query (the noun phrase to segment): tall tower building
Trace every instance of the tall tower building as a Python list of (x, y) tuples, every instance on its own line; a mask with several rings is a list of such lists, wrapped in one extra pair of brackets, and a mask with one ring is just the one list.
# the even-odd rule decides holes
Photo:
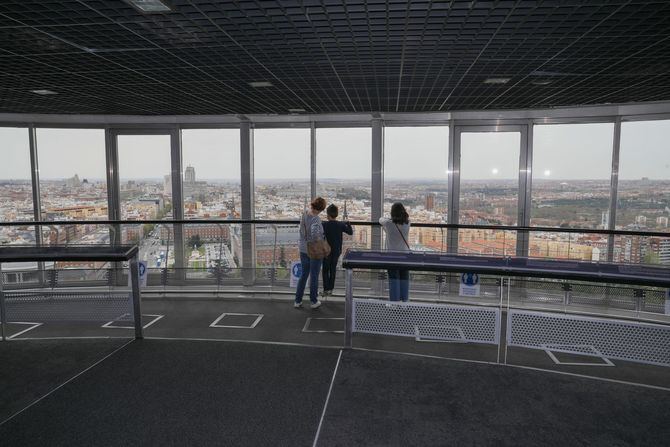
[(164, 176), (163, 191), (166, 196), (171, 196), (172, 194), (172, 186), (171, 175), (169, 174)]
[(196, 183), (196, 176), (194, 167), (188, 165), (185, 171), (185, 175), (184, 179), (185, 183), (192, 184)]
[(602, 228), (607, 229), (609, 225), (609, 210), (608, 210), (601, 213), (601, 224)]
[(428, 211), (432, 211), (434, 210), (435, 202), (435, 195), (434, 193), (430, 193), (426, 195), (425, 200), (425, 209)]

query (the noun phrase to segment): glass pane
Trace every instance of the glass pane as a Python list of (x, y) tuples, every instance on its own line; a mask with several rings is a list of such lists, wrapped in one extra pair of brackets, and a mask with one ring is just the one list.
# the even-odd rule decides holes
[(520, 132), (462, 132), (461, 137), (460, 196), (460, 207), (459, 224), (517, 225), (520, 142)]
[(371, 128), (321, 128), (316, 130), (317, 158), (317, 193), (326, 199), (329, 204), (334, 203), (339, 207), (341, 216), (353, 220), (369, 220), (371, 215)]
[(622, 123), (619, 167), (616, 224), (617, 229), (664, 231), (670, 231), (670, 120), (664, 121), (636, 122)]
[[(444, 125), (434, 127), (385, 127), (384, 148), (384, 213), (388, 215), (393, 202), (402, 202), (405, 206), (412, 222), (447, 223), (448, 187), (448, 146), (449, 128)], [(435, 235), (431, 234), (421, 235), (420, 240), (433, 240)], [(432, 246), (442, 246), (441, 242)]]
[(240, 193), (241, 189), (240, 172), (240, 132), (236, 129), (191, 129), (182, 131), (182, 144), (184, 215), (185, 219), (202, 218), (240, 218)]
[(254, 134), (254, 167), (255, 189), (255, 214), (257, 219), (297, 219), (310, 201), (310, 129), (255, 129)]
[(121, 216), (122, 220), (143, 220), (172, 218), (172, 191), (170, 141), (170, 135), (118, 135), (118, 152), (120, 187)]
[[(28, 128), (14, 128), (0, 127), (0, 153), (2, 153), (2, 163), (0, 163), (0, 221), (34, 221), (34, 214), (32, 196), (31, 169)], [(35, 239), (34, 227), (0, 227), (0, 244), (35, 244)]]
[[(83, 220), (106, 219), (108, 215), (105, 145), (104, 129), (37, 129), (37, 146), (40, 169), (40, 189), (43, 220)], [(77, 228), (75, 239), (88, 239), (97, 233), (95, 226), (87, 228)], [(104, 227), (99, 235), (105, 236)]]
[(608, 212), (610, 199), (611, 158), (613, 142), (613, 123), (608, 123), (590, 124), (540, 125), (534, 126), (531, 224), (539, 226), (573, 227), (580, 228), (607, 228), (609, 216)]

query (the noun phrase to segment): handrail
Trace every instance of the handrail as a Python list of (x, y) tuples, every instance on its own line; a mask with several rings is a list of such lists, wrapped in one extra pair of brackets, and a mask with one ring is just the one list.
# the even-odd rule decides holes
[(6, 302), (3, 284), (2, 263), (30, 261), (42, 262), (47, 261), (95, 261), (114, 262), (129, 261), (129, 274), (131, 282), (134, 326), (136, 339), (143, 339), (143, 330), (141, 318), (141, 303), (139, 279), (139, 247), (135, 245), (106, 245), (68, 246), (22, 247), (12, 246), (0, 248), (0, 336), (2, 340), (6, 340), (5, 328), (7, 327), (7, 321)]
[[(58, 221), (40, 221), (0, 222), (0, 227), (25, 226), (72, 225), (131, 225), (154, 224), (182, 224), (186, 225), (205, 224), (218, 224), (295, 225), (299, 225), (299, 220), (270, 220), (240, 219), (236, 220), (220, 219), (158, 220), (153, 219), (149, 220), (74, 220)], [(490, 230), (524, 232), (542, 232), (561, 233), (594, 234), (613, 236), (670, 237), (670, 232), (627, 230), (615, 230), (597, 229), (535, 226), (474, 225), (468, 224), (428, 223), (412, 222), (412, 227), (423, 228), (432, 228), (474, 230)], [(362, 226), (380, 226), (378, 222), (362, 221), (350, 221), (351, 225)]]

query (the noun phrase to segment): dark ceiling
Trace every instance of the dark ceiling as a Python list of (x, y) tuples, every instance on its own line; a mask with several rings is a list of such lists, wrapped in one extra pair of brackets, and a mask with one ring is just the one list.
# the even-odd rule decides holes
[[(0, 112), (115, 114), (288, 114), (290, 109), (303, 109), (308, 113), (357, 112), (412, 112), (552, 107), (556, 106), (670, 100), (670, 1), (617, 0), (475, 1), (371, 1), (351, 0), (254, 1), (170, 0), (173, 12), (145, 15), (121, 0), (4, 0), (0, 2)], [(249, 82), (270, 81), (272, 87), (252, 88)], [(510, 78), (506, 84), (485, 83), (489, 78)], [(58, 94), (41, 96), (31, 90), (48, 89)]]

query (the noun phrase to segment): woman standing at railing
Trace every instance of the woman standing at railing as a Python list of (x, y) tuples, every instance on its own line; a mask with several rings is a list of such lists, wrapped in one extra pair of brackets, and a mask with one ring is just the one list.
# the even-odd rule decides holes
[[(298, 308), (302, 307), (302, 300), (307, 280), (310, 276), (310, 294), (311, 308), (316, 309), (322, 304), (318, 299), (318, 280), (323, 258), (314, 257), (309, 255), (308, 245), (321, 243), (325, 244), (323, 228), (319, 214), (326, 208), (326, 200), (320, 197), (318, 197), (311, 202), (310, 210), (303, 213), (300, 223), (300, 233), (299, 246), (301, 265), (302, 269), (296, 292), (294, 307)], [(325, 257), (329, 253), (325, 253)]]
[[(402, 203), (397, 202), (392, 205), (391, 212), (391, 218), (380, 218), (379, 222), (382, 226), (386, 234), (387, 250), (392, 251), (399, 251), (406, 252), (410, 251), (408, 240), (410, 226), (408, 213)], [(409, 270), (405, 269), (388, 269), (389, 283), (389, 292), (391, 301), (408, 301), (409, 297)]]

